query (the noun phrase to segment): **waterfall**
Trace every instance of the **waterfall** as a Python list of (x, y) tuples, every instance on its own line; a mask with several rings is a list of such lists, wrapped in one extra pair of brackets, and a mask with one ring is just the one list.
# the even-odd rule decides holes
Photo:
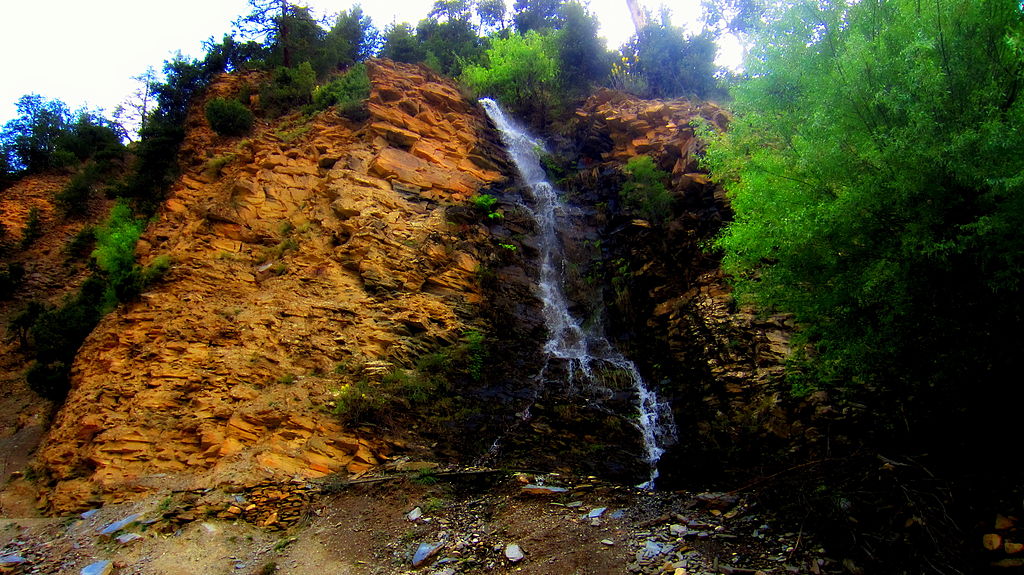
[(654, 391), (648, 387), (634, 364), (615, 349), (603, 334), (587, 329), (571, 312), (565, 289), (564, 269), (566, 262), (558, 232), (559, 221), (565, 218), (566, 208), (554, 186), (549, 182), (541, 165), (538, 152), (543, 150), (543, 144), (514, 123), (492, 99), (482, 99), (481, 104), (499, 130), (509, 155), (532, 196), (529, 209), (538, 225), (540, 260), (539, 291), (548, 337), (543, 349), (548, 358), (566, 362), (571, 381), (577, 374), (591, 385), (601, 386), (593, 374), (599, 369), (620, 371), (627, 376), (634, 392), (638, 418), (635, 425), (643, 438), (646, 462), (649, 466), (649, 480), (640, 486), (651, 490), (658, 475), (658, 463), (666, 447), (676, 442), (676, 430), (671, 410), (667, 403), (659, 401)]

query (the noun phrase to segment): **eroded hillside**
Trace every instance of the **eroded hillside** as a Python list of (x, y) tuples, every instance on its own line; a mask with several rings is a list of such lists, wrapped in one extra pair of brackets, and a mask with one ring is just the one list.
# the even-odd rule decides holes
[[(143, 261), (165, 254), (174, 261), (170, 273), (137, 301), (108, 315), (83, 345), (73, 368), (73, 388), (38, 457), (55, 484), (46, 501), (55, 512), (72, 510), (158, 488), (190, 488), (219, 484), (250, 484), (261, 480), (317, 477), (337, 471), (359, 474), (382, 462), (393, 447), (386, 439), (341, 425), (332, 411), (339, 388), (366, 380), (372, 381), (409, 365), (422, 354), (455, 344), (473, 325), (481, 295), (478, 278), (486, 227), (451, 224), (445, 211), (464, 202), (481, 187), (504, 181), (501, 156), (478, 109), (451, 84), (419, 68), (380, 61), (369, 67), (374, 88), (368, 104), (370, 119), (356, 124), (328, 110), (309, 119), (294, 116), (259, 125), (248, 140), (221, 138), (207, 128), (199, 105), (193, 108), (181, 157), (184, 172), (139, 246)], [(235, 94), (247, 81), (241, 76), (224, 76), (210, 89), (208, 97)]]

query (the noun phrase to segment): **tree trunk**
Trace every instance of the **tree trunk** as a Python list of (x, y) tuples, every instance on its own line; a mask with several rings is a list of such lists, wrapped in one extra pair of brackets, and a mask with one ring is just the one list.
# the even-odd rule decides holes
[(642, 30), (647, 24), (646, 14), (640, 5), (638, 0), (626, 0), (626, 3), (630, 12), (636, 31), (638, 36)]

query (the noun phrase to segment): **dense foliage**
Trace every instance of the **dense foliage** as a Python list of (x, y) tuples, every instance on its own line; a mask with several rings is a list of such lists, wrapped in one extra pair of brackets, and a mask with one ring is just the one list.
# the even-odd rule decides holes
[(495, 38), (487, 52), (488, 66), (468, 66), (462, 76), (463, 82), (478, 93), (499, 99), (514, 113), (521, 116), (539, 114), (542, 119), (545, 112), (553, 103), (557, 86), (557, 47), (553, 36), (540, 34), (535, 31), (530, 31), (523, 35), (514, 33), (505, 38)]
[(218, 135), (231, 136), (239, 136), (248, 132), (251, 128), (253, 121), (253, 114), (246, 106), (237, 100), (220, 98), (213, 98), (206, 103), (205, 110), (205, 116), (211, 127)]
[(61, 100), (49, 100), (37, 94), (28, 94), (19, 99), (16, 108), (19, 116), (5, 124), (0, 134), (0, 153), (3, 157), (2, 166), (7, 170), (28, 173), (38, 173), (49, 169), (69, 167), (95, 156), (107, 161), (120, 155), (123, 150), (119, 137), (107, 119), (96, 113), (84, 109), (73, 114)]
[(923, 3), (911, 0), (795, 1), (767, 14), (768, 27), (756, 34), (748, 79), (735, 90), (735, 122), (711, 147), (707, 159), (717, 178), (727, 185), (736, 217), (717, 244), (725, 251), (724, 267), (735, 276), (738, 288), (767, 307), (794, 312), (805, 340), (813, 345), (794, 378), (798, 387), (831, 386), (850, 392), (885, 416), (881, 428), (890, 442), (894, 437), (945, 448), (974, 440), (973, 428), (996, 437), (1015, 419), (1021, 393), (1014, 364), (1022, 327), (1024, 262), (1024, 147), (1024, 105), (1019, 96), (1024, 78), (1024, 16), (1017, 0), (939, 0)]
[(628, 178), (621, 189), (620, 196), (628, 210), (653, 223), (659, 224), (665, 222), (671, 215), (672, 197), (665, 184), (669, 179), (669, 174), (657, 167), (650, 156), (642, 155), (631, 158), (624, 167)]
[(353, 66), (344, 74), (338, 77), (329, 83), (316, 88), (313, 93), (313, 104), (318, 109), (325, 109), (334, 105), (339, 114), (353, 120), (361, 120), (368, 116), (366, 109), (366, 102), (371, 92), (371, 84), (364, 64), (359, 63)]

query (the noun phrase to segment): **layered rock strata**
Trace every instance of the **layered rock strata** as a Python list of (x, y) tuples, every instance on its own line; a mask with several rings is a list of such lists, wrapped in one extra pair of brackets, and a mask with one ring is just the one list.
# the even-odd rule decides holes
[[(469, 325), (482, 295), (477, 280), (483, 226), (454, 226), (445, 218), (446, 207), (463, 202), (483, 187), (503, 181), (503, 159), (477, 106), (467, 101), (453, 85), (420, 68), (378, 60), (368, 65), (373, 87), (368, 104), (370, 119), (356, 124), (328, 110), (308, 119), (296, 115), (258, 125), (247, 140), (223, 138), (210, 132), (199, 104), (191, 113), (181, 157), (184, 172), (138, 247), (144, 264), (164, 254), (174, 262), (167, 277), (133, 302), (108, 315), (83, 345), (73, 368), (73, 388), (38, 457), (56, 484), (46, 501), (53, 510), (71, 510), (157, 488), (192, 488), (224, 484), (252, 485), (260, 481), (316, 477), (335, 472), (361, 474), (386, 460), (392, 446), (364, 429), (345, 429), (330, 411), (338, 387), (362, 378), (371, 381), (430, 350), (456, 341)], [(208, 97), (236, 94), (248, 78), (224, 75), (208, 92)]]
[(793, 409), (816, 409), (823, 399), (815, 396), (804, 406), (793, 405), (784, 378), (784, 363), (791, 354), (792, 319), (785, 316), (761, 317), (753, 308), (738, 306), (714, 255), (702, 243), (710, 241), (731, 216), (728, 199), (720, 186), (713, 184), (698, 163), (704, 144), (695, 132), (695, 122), (702, 122), (719, 131), (728, 128), (729, 114), (713, 103), (698, 103), (683, 99), (654, 102), (611, 90), (601, 90), (576, 111), (576, 133), (582, 164), (589, 167), (572, 183), (582, 189), (599, 189), (593, 203), (614, 206), (619, 200), (623, 165), (633, 156), (648, 155), (669, 175), (669, 189), (674, 198), (672, 215), (662, 224), (631, 220), (614, 210), (599, 211), (592, 223), (602, 243), (601, 261), (619, 262), (605, 283), (617, 286), (605, 299), (612, 301), (610, 317), (613, 328), (649, 376), (668, 382), (664, 393), (674, 395), (677, 419), (690, 428), (682, 434), (701, 438), (671, 452), (663, 467), (671, 476), (686, 450), (690, 461), (700, 461), (695, 454), (701, 444), (720, 445), (725, 442), (761, 449), (766, 457), (794, 443), (814, 449), (821, 432), (801, 424)]

